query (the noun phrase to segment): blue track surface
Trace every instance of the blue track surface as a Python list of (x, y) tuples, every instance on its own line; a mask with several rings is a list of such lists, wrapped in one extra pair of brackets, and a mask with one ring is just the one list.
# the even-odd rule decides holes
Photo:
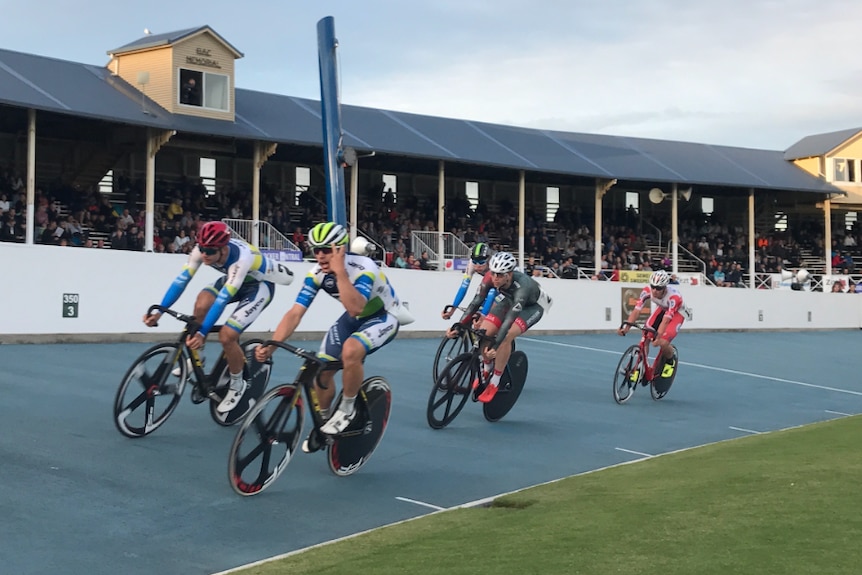
[[(643, 387), (622, 407), (612, 400), (611, 381), (620, 353), (637, 338), (603, 334), (519, 338), (519, 347), (529, 355), (529, 376), (521, 398), (507, 417), (494, 425), (485, 421), (478, 404), (470, 403), (446, 430), (430, 430), (425, 419), (432, 360), (438, 340), (400, 339), (369, 358), (366, 373), (384, 375), (393, 387), (393, 410), (388, 430), (372, 460), (352, 478), (332, 476), (322, 454), (298, 454), (275, 485), (259, 496), (244, 499), (234, 494), (227, 481), (227, 453), (236, 428), (217, 428), (205, 407), (184, 399), (171, 419), (150, 437), (134, 440), (121, 437), (112, 424), (112, 404), (117, 385), (130, 364), (149, 344), (0, 345), (0, 483), (4, 487), (0, 502), (0, 572), (21, 575), (56, 573), (98, 575), (187, 575), (208, 574), (386, 524), (601, 467), (717, 441), (862, 413), (862, 386), (851, 358), (857, 354), (858, 331), (795, 333), (683, 333), (677, 340), (681, 362), (675, 383), (667, 398), (655, 403)], [(299, 362), (279, 351), (272, 385), (292, 377)]]

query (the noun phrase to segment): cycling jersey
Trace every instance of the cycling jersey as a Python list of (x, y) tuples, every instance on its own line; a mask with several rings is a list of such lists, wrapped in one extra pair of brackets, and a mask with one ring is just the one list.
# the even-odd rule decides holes
[[(412, 317), (403, 307), (388, 280), (373, 260), (367, 257), (348, 253), (345, 257), (345, 266), (350, 282), (367, 301), (362, 311), (353, 318), (346, 311), (328, 331), (321, 344), (318, 355), (330, 360), (340, 359), (343, 342), (349, 337), (357, 338), (364, 346), (368, 355), (372, 353), (394, 339), (400, 326), (413, 321)], [(308, 308), (321, 289), (336, 299), (340, 300), (336, 276), (334, 272), (324, 273), (318, 263), (307, 274), (296, 300), (297, 304)]]
[[(255, 318), (269, 302), (273, 289), (272, 283), (288, 285), (293, 281), (293, 274), (284, 264), (263, 256), (257, 248), (237, 239), (231, 239), (228, 244), (228, 254), (224, 263), (209, 266), (226, 275), (209, 287), (217, 297), (203, 321), (199, 331), (203, 336), (207, 335), (230, 302), (235, 301), (240, 290), (245, 286), (262, 282), (270, 284), (270, 296), (266, 301), (256, 298), (249, 303), (261, 302), (253, 308)], [(177, 301), (184, 291), (192, 278), (203, 263), (203, 256), (198, 246), (195, 246), (182, 270), (167, 291), (161, 303), (162, 307), (169, 307)], [(251, 322), (245, 321), (227, 324), (241, 332)]]
[(655, 307), (646, 323), (657, 330), (666, 316), (668, 320), (663, 333), (658, 335), (669, 342), (675, 338), (684, 321), (690, 317), (690, 310), (684, 305), (682, 297), (676, 284), (669, 284), (661, 297), (656, 296), (649, 285), (645, 285), (635, 305), (635, 311), (640, 311), (650, 298)]
[(666, 311), (666, 316), (671, 319), (684, 308), (682, 296), (678, 290), (677, 284), (668, 284), (663, 297), (656, 297), (652, 292), (650, 285), (645, 285), (641, 292), (635, 305), (635, 310), (639, 311), (643, 308), (647, 301), (651, 299), (653, 304)]
[[(368, 257), (347, 253), (345, 257), (345, 267), (350, 281), (359, 292), (366, 300), (366, 304), (361, 312), (356, 317), (360, 319), (369, 317), (383, 311), (389, 311), (396, 315), (396, 309), (402, 306), (390, 283), (374, 261)], [(324, 273), (318, 263), (306, 275), (301, 289), (295, 302), (307, 309), (311, 303), (321, 289), (333, 297), (340, 300), (336, 278), (333, 272)]]
[[(538, 283), (528, 275), (516, 270), (513, 274), (511, 283), (506, 287), (500, 288), (486, 319), (500, 328), (496, 336), (495, 345), (499, 345), (505, 337), (512, 324), (517, 322), (522, 333), (538, 322), (546, 311), (551, 305), (551, 298), (545, 294)], [(487, 288), (484, 280), (479, 291), (469, 305), (462, 320), (464, 324), (470, 321), (470, 316), (477, 310), (479, 305), (484, 299)], [(486, 273), (486, 278), (493, 277), (490, 271)]]

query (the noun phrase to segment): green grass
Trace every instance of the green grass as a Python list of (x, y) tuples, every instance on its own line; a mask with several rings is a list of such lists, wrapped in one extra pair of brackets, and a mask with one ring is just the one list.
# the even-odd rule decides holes
[(583, 475), (502, 497), (489, 507), (448, 511), (382, 529), (242, 571), (240, 575), (362, 574), (537, 574), (687, 574), (856, 574), (862, 569), (862, 417), (852, 417), (780, 432), (748, 437)]

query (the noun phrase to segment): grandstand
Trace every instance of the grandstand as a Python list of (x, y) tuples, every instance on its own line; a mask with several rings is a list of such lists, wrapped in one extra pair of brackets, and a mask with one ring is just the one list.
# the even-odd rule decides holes
[[(353, 229), (378, 245), (387, 265), (421, 248), (435, 267), (464, 256), (468, 245), (481, 240), (519, 253), (524, 266), (530, 260), (553, 278), (570, 256), (578, 277), (616, 278), (615, 272), (667, 268), (680, 274), (700, 274), (708, 284), (717, 263), (740, 264), (745, 273), (736, 286), (771, 287), (768, 276), (788, 267), (805, 267), (815, 273), (815, 286), (838, 271), (827, 247), (848, 252), (847, 276), (859, 268), (856, 188), (862, 183), (860, 129), (807, 137), (784, 151), (758, 150), (667, 141), (528, 129), (344, 105), (342, 110), (345, 144), (357, 149), (360, 157), (349, 179)], [(6, 193), (15, 212), (0, 213), (4, 226), (0, 240), (178, 252), (176, 237), (192, 237), (199, 221), (222, 217), (234, 221), (234, 229), (260, 230), (255, 214), (268, 230), (266, 238), (301, 249), (304, 230), (325, 214), (320, 104), (316, 101), (234, 88), (233, 76), (243, 54), (208, 26), (136, 39), (111, 51), (108, 66), (96, 66), (0, 50), (0, 66), (11, 73), (0, 85), (0, 194)], [(190, 100), (186, 89), (191, 78), (223, 87)], [(51, 220), (62, 231), (45, 234)]]

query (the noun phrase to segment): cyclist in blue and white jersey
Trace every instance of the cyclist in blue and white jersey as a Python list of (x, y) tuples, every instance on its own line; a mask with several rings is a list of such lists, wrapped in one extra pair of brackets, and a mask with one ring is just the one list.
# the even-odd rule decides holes
[[(216, 409), (220, 413), (227, 413), (237, 406), (248, 385), (243, 377), (245, 357), (239, 342), (239, 337), (270, 303), (274, 294), (274, 283), (289, 285), (293, 280), (293, 274), (284, 264), (263, 256), (257, 248), (237, 239), (231, 239), (228, 225), (219, 221), (206, 222), (201, 228), (198, 240), (181, 272), (173, 282), (162, 299), (161, 306), (170, 307), (178, 300), (199, 268), (205, 264), (225, 274), (198, 294), (194, 308), (194, 317), (201, 322), (197, 332), (188, 336), (186, 342), (190, 349), (202, 349), (207, 336), (229, 303), (238, 302), (237, 307), (219, 332), (219, 340), (224, 350), (230, 374), (230, 388)], [(157, 324), (161, 311), (143, 317), (144, 324), (152, 327)]]
[[(342, 384), (342, 401), (319, 431), (328, 435), (342, 433), (356, 416), (355, 401), (364, 378), (364, 361), (366, 356), (394, 340), (400, 326), (413, 320), (402, 306), (389, 282), (372, 258), (347, 252), (348, 232), (342, 225), (330, 221), (315, 225), (309, 232), (308, 239), (317, 263), (306, 275), (302, 288), (293, 306), (286, 312), (273, 335), (272, 340), (283, 341), (292, 335), (317, 294), (322, 290), (341, 302), (346, 310), (328, 331), (320, 345), (318, 356), (330, 360), (341, 360), (343, 365)], [(316, 382), (316, 391), (323, 414), (328, 415), (335, 393), (334, 370), (322, 371)], [(256, 351), (257, 360), (264, 361), (269, 358), (275, 346), (259, 346)], [(307, 452), (313, 450), (306, 439), (302, 449)]]
[(464, 298), (468, 289), (474, 274), (479, 274), (482, 279), (482, 284), (492, 285), (481, 311), (483, 316), (487, 314), (497, 293), (492, 284), (491, 277), (488, 273), (488, 260), (491, 255), (490, 249), (487, 244), (480, 242), (475, 244), (471, 251), (470, 259), (463, 275), (461, 283), (451, 306), (447, 306), (441, 313), (441, 317), (446, 320), (450, 319)]

